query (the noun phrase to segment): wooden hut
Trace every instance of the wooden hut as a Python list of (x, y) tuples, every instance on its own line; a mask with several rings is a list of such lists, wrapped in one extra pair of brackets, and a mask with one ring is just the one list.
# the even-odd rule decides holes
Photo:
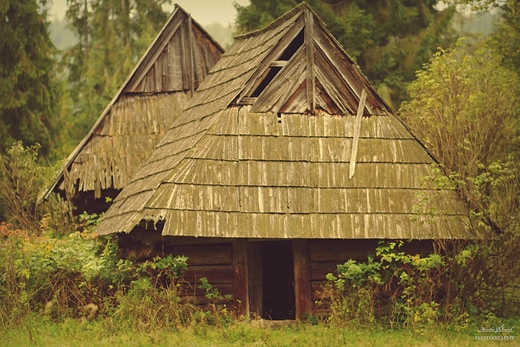
[[(435, 160), (400, 120), (396, 117), (313, 11), (304, 2), (262, 30), (239, 36), (203, 82), (180, 116), (172, 125), (144, 166), (124, 189), (107, 212), (97, 230), (99, 234), (121, 233), (122, 246), (135, 257), (172, 253), (189, 256), (188, 279), (197, 297), (197, 278), (205, 277), (224, 294), (231, 293), (238, 312), (276, 319), (296, 318), (307, 312), (316, 312), (315, 296), (326, 275), (348, 259), (365, 259), (381, 239), (415, 239), (413, 252), (427, 251), (434, 238), (458, 238), (464, 234), (464, 208), (453, 191), (443, 191), (422, 183), (422, 178), (430, 174)], [(138, 242), (147, 247), (138, 248)]]
[(181, 111), (196, 89), (222, 55), (223, 50), (186, 11), (178, 5), (156, 38), (121, 87), (88, 134), (67, 159), (58, 177), (44, 194), (44, 198), (54, 191), (71, 200), (78, 214), (84, 211), (98, 213), (106, 211), (108, 206), (105, 202), (106, 197), (114, 198), (128, 182), (152, 152), (154, 147), (174, 120), (180, 115)]

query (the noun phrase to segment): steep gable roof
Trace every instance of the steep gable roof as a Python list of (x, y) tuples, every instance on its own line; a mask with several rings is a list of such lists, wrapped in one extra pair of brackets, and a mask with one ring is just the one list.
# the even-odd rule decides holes
[(184, 9), (177, 5), (175, 9), (157, 36), (101, 115), (88, 134), (68, 157), (55, 181), (43, 194), (44, 199), (53, 191), (65, 192), (70, 198), (79, 191), (94, 191), (96, 197), (100, 197), (102, 189), (122, 189), (149, 155), (170, 124), (180, 115), (181, 111), (196, 89), (222, 55), (223, 50), (220, 46)]
[[(115, 200), (97, 229), (97, 233), (129, 232), (143, 222), (164, 223), (162, 235), (221, 237), (268, 238), (443, 238), (460, 237), (463, 232), (463, 209), (453, 193), (422, 185), (421, 178), (429, 174), (435, 161), (426, 150), (394, 115), (347, 54), (343, 51), (308, 5), (303, 3), (262, 30), (239, 36), (201, 85), (179, 119), (174, 122), (144, 166)], [(421, 193), (428, 197), (428, 214), (413, 211)]]

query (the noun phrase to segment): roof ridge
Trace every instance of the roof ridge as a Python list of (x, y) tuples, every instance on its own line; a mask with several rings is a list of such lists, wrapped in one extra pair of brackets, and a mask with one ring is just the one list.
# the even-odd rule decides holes
[(245, 33), (234, 36), (234, 40), (241, 39), (256, 36), (261, 34), (272, 29), (277, 26), (281, 23), (286, 21), (290, 19), (294, 16), (306, 9), (311, 11), (318, 20), (322, 22), (318, 15), (312, 9), (306, 2), (302, 2), (292, 9), (274, 20), (266, 26), (262, 27), (262, 28)]

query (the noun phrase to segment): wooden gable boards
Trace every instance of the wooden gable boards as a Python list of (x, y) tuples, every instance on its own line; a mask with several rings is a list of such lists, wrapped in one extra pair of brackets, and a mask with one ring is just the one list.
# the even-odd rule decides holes
[(388, 107), (371, 86), (350, 57), (343, 50), (334, 38), (328, 33), (323, 24), (315, 15), (308, 6), (301, 12), (293, 25), (274, 47), (260, 64), (235, 101), (239, 105), (252, 105), (252, 112), (295, 113), (303, 113), (312, 114), (323, 111), (330, 115), (355, 115), (363, 88), (368, 91), (368, 100), (364, 115), (385, 114), (389, 111)]
[[(422, 186), (421, 179), (431, 173), (433, 158), (389, 109), (356, 66), (306, 4), (301, 4), (264, 29), (238, 37), (200, 86), (178, 119), (171, 126), (143, 167), (116, 199), (97, 229), (97, 233), (131, 232), (138, 225), (161, 226), (163, 235), (206, 237), (284, 239), (355, 238), (457, 238), (463, 236), (463, 211), (453, 191), (438, 191), (432, 186)], [(412, 211), (420, 195), (426, 195), (432, 215)], [(354, 117), (364, 90), (367, 95), (359, 117)], [(349, 178), (349, 169), (354, 159), (356, 173)], [(356, 155), (352, 156), (354, 143), (358, 141)]]
[(223, 50), (186, 11), (177, 5), (171, 16), (155, 39), (87, 135), (66, 160), (57, 178), (49, 188), (42, 193), (41, 199), (47, 198), (52, 191), (59, 192), (71, 199), (83, 192), (92, 192), (96, 198), (102, 197), (102, 191), (122, 189), (147, 158), (168, 127), (181, 113), (182, 109), (213, 66), (219, 60)]

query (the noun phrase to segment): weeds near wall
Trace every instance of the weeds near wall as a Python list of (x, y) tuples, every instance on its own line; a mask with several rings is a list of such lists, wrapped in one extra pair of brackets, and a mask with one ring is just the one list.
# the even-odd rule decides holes
[[(496, 284), (496, 277), (488, 278), (486, 274), (491, 267), (482, 261), (494, 261), (489, 255), (489, 250), (478, 244), (463, 243), (456, 245), (450, 242), (451, 252), (443, 254), (435, 253), (423, 257), (398, 251), (404, 242), (381, 242), (376, 249), (375, 256), (370, 256), (367, 262), (359, 262), (351, 260), (337, 266), (337, 275), (329, 274), (321, 296), (321, 301), (330, 308), (329, 322), (334, 325), (354, 324), (363, 326), (380, 325), (392, 328), (410, 328), (414, 330), (420, 330), (430, 325), (439, 323), (466, 326), (470, 318), (483, 317), (512, 317), (517, 316), (518, 287), (511, 286), (501, 287), (489, 287)], [(511, 307), (507, 314), (503, 309), (504, 298), (509, 302)], [(447, 243), (442, 243), (445, 249), (449, 248)], [(501, 292), (503, 287), (508, 292)]]
[(108, 328), (147, 331), (159, 328), (175, 328), (193, 323), (205, 325), (223, 326), (231, 322), (232, 316), (223, 302), (231, 299), (223, 295), (205, 279), (201, 279), (201, 287), (205, 292), (207, 305), (198, 305), (181, 297), (184, 273), (187, 269), (187, 257), (169, 255), (138, 263), (118, 258), (118, 245), (110, 238), (101, 238), (89, 230), (97, 223), (97, 216), (82, 216), (84, 231), (72, 233), (65, 237), (56, 237), (51, 230), (44, 230), (39, 234), (16, 229), (10, 224), (0, 223), (0, 328), (7, 328), (18, 325), (28, 316), (36, 314), (58, 322), (70, 317), (91, 320), (100, 316), (106, 319)]

